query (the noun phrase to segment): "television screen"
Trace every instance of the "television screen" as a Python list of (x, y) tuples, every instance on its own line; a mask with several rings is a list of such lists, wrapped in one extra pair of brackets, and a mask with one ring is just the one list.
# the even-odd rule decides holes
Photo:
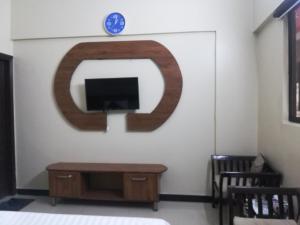
[(85, 79), (86, 100), (87, 106), (87, 110), (92, 111), (122, 110), (127, 109), (133, 110), (135, 109), (139, 109), (139, 101), (138, 78), (136, 77), (132, 77), (128, 78), (114, 78), (92, 79)]

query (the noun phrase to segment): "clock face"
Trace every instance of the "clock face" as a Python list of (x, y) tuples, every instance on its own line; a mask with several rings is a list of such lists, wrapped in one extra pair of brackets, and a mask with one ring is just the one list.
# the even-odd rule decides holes
[(125, 27), (125, 19), (123, 15), (117, 12), (115, 12), (108, 15), (105, 20), (104, 25), (106, 32), (112, 35), (116, 35), (122, 32)]

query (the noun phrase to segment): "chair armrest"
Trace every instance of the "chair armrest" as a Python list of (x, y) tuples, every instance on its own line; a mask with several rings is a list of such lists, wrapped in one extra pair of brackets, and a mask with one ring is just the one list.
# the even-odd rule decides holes
[(257, 173), (249, 172), (221, 172), (220, 174), (220, 178), (219, 185), (220, 183), (220, 188), (222, 188), (224, 182), (224, 178), (227, 178), (227, 186), (232, 185), (231, 183), (231, 179), (234, 178), (238, 181), (235, 181), (240, 184), (239, 180), (242, 180), (242, 186), (246, 186), (248, 178), (251, 182), (251, 185), (254, 186), (256, 185), (261, 186), (280, 186), (282, 180), (282, 176), (281, 173), (275, 172), (276, 173), (268, 172)]
[(280, 177), (282, 176), (281, 173), (277, 172), (263, 172), (259, 173), (249, 172), (229, 172), (225, 171), (227, 172), (220, 172), (220, 177), (237, 177), (244, 178), (267, 177)]

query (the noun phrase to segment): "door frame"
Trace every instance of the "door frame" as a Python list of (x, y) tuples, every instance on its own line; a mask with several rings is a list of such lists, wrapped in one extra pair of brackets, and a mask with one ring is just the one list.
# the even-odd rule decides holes
[(13, 196), (16, 192), (16, 171), (15, 152), (15, 137), (14, 132), (15, 134), (14, 121), (14, 91), (13, 86), (14, 88), (13, 81), (13, 56), (2, 53), (0, 53), (0, 61), (6, 61), (9, 65), (9, 80), (10, 90), (9, 97), (12, 104), (9, 110), (11, 117), (10, 129), (11, 141), (11, 145), (12, 149), (11, 153), (12, 163), (11, 161), (12, 169), (11, 173), (12, 179), (12, 188), (11, 193)]

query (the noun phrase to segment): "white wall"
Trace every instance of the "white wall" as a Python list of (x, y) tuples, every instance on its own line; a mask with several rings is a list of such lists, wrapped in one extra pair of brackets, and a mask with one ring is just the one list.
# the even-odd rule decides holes
[(284, 0), (253, 0), (254, 4), (254, 30), (256, 30), (260, 27), (265, 23), (267, 22), (267, 21), (272, 15), (275, 10)]
[[(157, 1), (143, 2), (135, 0), (127, 1), (91, 1), (87, 2), (70, 0), (56, 1), (41, 1), (27, 0), (26, 4), (22, 1), (13, 1), (13, 32), (16, 61), (16, 121), (18, 188), (47, 188), (45, 168), (48, 163), (62, 160), (73, 161), (112, 161), (161, 162), (170, 167), (162, 182), (162, 192), (177, 194), (207, 194), (207, 180), (209, 155), (216, 149), (217, 153), (238, 154), (255, 154), (257, 150), (257, 82), (254, 45), (254, 37), (251, 32), (253, 27), (253, 5), (251, 1), (229, 0), (225, 2), (220, 0)], [(151, 133), (125, 133), (123, 116), (115, 115), (109, 117), (110, 129), (108, 133), (81, 132), (69, 127), (55, 107), (52, 94), (52, 83), (55, 70), (64, 53), (75, 44), (86, 40), (97, 41), (120, 40), (151, 39), (158, 40), (167, 45), (176, 57), (183, 72), (184, 83), (183, 96), (176, 111), (163, 127)], [(123, 12), (127, 19), (127, 27), (123, 37), (115, 38), (100, 37), (104, 34), (102, 27), (104, 16), (113, 11)], [(145, 87), (144, 99), (147, 99), (146, 108), (156, 101), (162, 90), (158, 74), (152, 80), (156, 85), (156, 95), (151, 97)], [(87, 63), (77, 70), (91, 73), (100, 72), (100, 66)], [(139, 66), (146, 73), (145, 67), (155, 71), (150, 62), (138, 62)], [(74, 86), (80, 79), (80, 73), (73, 81)], [(76, 86), (72, 91), (76, 99)], [(113, 62), (106, 62), (106, 69)], [(130, 66), (125, 64), (127, 73)], [(216, 121), (213, 117), (216, 109)], [(114, 141), (121, 137), (121, 142)], [(46, 121), (41, 120), (46, 115)]]
[(300, 168), (299, 162), (300, 158), (299, 148), (300, 142), (300, 126), (296, 124), (288, 122), (288, 116), (287, 112), (288, 106), (287, 102), (288, 82), (288, 62), (287, 33), (285, 21), (281, 20), (273, 20), (257, 35), (257, 58), (259, 73), (259, 116), (258, 149), (262, 151), (277, 169), (283, 173), (284, 177), (284, 185), (289, 186), (300, 186), (299, 172)]
[[(214, 33), (136, 36), (117, 39), (126, 40), (152, 39), (158, 41), (168, 47), (177, 59), (183, 74), (184, 87), (180, 103), (170, 119), (160, 128), (152, 132), (126, 132), (125, 114), (111, 113), (108, 118), (109, 132), (83, 132), (75, 129), (67, 123), (59, 112), (55, 104), (52, 91), (53, 79), (58, 62), (69, 49), (79, 41), (107, 41), (109, 38), (96, 38), (49, 40), (19, 42), (15, 43), (16, 61), (16, 73), (21, 75), (16, 77), (16, 116), (18, 148), (17, 162), (18, 166), (18, 185), (22, 187), (47, 188), (46, 177), (37, 176), (48, 164), (59, 161), (116, 162), (164, 163), (169, 169), (162, 181), (162, 192), (167, 193), (200, 194), (206, 193), (207, 185), (204, 181), (207, 176), (207, 166), (209, 157), (213, 152), (214, 116), (214, 76), (215, 64), (214, 48), (215, 44)], [(84, 90), (84, 78), (91, 78), (138, 76), (140, 91), (140, 112), (150, 112), (158, 103), (163, 93), (163, 79), (156, 65), (151, 60), (110, 60), (106, 61), (87, 61), (81, 64), (77, 69), (72, 80), (71, 87), (75, 102), (84, 110), (85, 106), (82, 100), (84, 96), (80, 95)], [(204, 54), (194, 53), (195, 49), (206, 53)], [(180, 45), (182, 43), (192, 43), (188, 46)], [(198, 99), (204, 98), (208, 101), (202, 101)], [(199, 159), (204, 159), (198, 163)]]
[(11, 39), (11, 1), (9, 0), (0, 0), (0, 6), (1, 4), (0, 11), (0, 26), (1, 30), (0, 35), (0, 53), (4, 53), (7, 54), (12, 55), (13, 49), (13, 47)]
[[(225, 4), (223, 0), (214, 0), (210, 1), (202, 0), (188, 0), (184, 1), (176, 0), (166, 0), (162, 1), (158, 0), (149, 1), (129, 0), (125, 1), (113, 0), (89, 0), (88, 4), (80, 0), (60, 0), (44, 1), (30, 0), (24, 1), (12, 0), (13, 4), (13, 17), (12, 34), (14, 39), (38, 38), (82, 36), (92, 36), (105, 35), (103, 28), (103, 20), (106, 15), (113, 11), (121, 11), (126, 17), (127, 26), (124, 34), (139, 34), (164, 33), (171, 32), (196, 31), (215, 31), (217, 28), (226, 31), (235, 25), (241, 28), (241, 23), (235, 19), (244, 16), (247, 24), (252, 12), (252, 2), (245, 3), (238, 0), (227, 0)], [(231, 26), (224, 26), (224, 24), (229, 24), (231, 22)]]

